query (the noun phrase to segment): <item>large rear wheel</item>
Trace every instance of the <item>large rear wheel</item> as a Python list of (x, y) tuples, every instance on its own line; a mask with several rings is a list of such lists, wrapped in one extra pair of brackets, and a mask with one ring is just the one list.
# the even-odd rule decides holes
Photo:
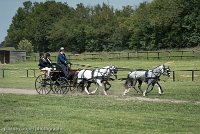
[(48, 77), (44, 74), (42, 74), (38, 76), (35, 81), (35, 90), (40, 94), (48, 94), (51, 90), (51, 86), (52, 88), (51, 84), (51, 80), (46, 78)]

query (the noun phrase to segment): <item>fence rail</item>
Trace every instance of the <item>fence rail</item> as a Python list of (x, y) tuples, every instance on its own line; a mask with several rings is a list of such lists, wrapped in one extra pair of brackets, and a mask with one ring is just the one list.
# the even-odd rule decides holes
[[(6, 73), (9, 74), (14, 75), (17, 73), (12, 74), (8, 72), (10, 71), (16, 71), (16, 72), (20, 71), (22, 73), (23, 71), (23, 77), (26, 78), (31, 78), (35, 77), (33, 78), (37, 77), (37, 76), (40, 72), (40, 70), (38, 69), (0, 69), (0, 72), (2, 72), (2, 74), (0, 73), (1, 74), (0, 78), (12, 77), (14, 76), (7, 75), (6, 77)], [(171, 77), (173, 78), (171, 78), (173, 82), (177, 81), (177, 77), (179, 77), (181, 76), (176, 73), (179, 73), (183, 74), (183, 72), (187, 72), (190, 74), (186, 77), (190, 77), (189, 78), (191, 81), (195, 81), (200, 80), (200, 70), (174, 70), (173, 72), (172, 70), (172, 75)], [(14, 78), (16, 78), (15, 76)], [(197, 77), (199, 78), (196, 78)], [(182, 79), (183, 81), (183, 78)]]
[[(196, 51), (143, 51), (125, 52), (117, 52), (99, 53), (93, 53), (75, 54), (69, 54), (68, 57), (71, 61), (76, 60), (98, 60), (102, 61), (105, 59), (141, 59), (148, 59), (146, 60), (153, 59), (172, 59), (176, 58), (180, 59), (187, 58), (200, 58), (200, 51), (198, 50), (194, 50)], [(39, 56), (35, 56), (37, 55), (33, 56), (27, 56), (26, 59), (29, 60), (33, 61), (37, 61), (39, 60)], [(51, 59), (56, 61), (57, 57), (58, 56), (51, 56)]]
[[(175, 70), (177, 71), (172, 71), (172, 75), (173, 81), (176, 81), (176, 77), (175, 72), (190, 72), (191, 76), (191, 80), (194, 81), (195, 81), (195, 72), (200, 72), (200, 70)], [(200, 79), (200, 78), (199, 77), (199, 79)]]

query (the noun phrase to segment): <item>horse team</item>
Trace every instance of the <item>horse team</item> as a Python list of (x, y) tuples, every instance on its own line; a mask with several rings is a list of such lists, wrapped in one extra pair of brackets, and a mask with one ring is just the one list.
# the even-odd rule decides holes
[[(88, 95), (91, 94), (95, 94), (96, 92), (99, 88), (99, 86), (103, 88), (104, 95), (108, 95), (107, 91), (108, 91), (111, 86), (111, 84), (107, 81), (111, 80), (115, 80), (110, 76), (115, 76), (116, 79), (118, 70), (116, 66), (108, 66), (98, 69), (91, 70), (85, 69), (79, 71), (73, 70), (69, 70), (69, 68), (68, 64), (72, 65), (71, 64), (65, 55), (65, 51), (64, 47), (61, 47), (59, 51), (58, 57), (57, 60), (57, 64), (64, 74), (64, 78), (73, 82), (74, 87), (79, 88), (81, 87)], [(146, 96), (146, 94), (153, 90), (154, 86), (158, 86), (158, 88), (159, 94), (163, 94), (163, 91), (161, 85), (159, 84), (159, 80), (161, 75), (170, 76), (170, 71), (169, 67), (163, 64), (156, 67), (151, 70), (146, 70), (130, 71), (128, 74), (127, 78), (125, 78), (125, 85), (124, 83), (125, 91), (124, 90), (123, 95), (127, 94), (131, 88), (133, 88), (139, 93), (143, 94), (143, 96)], [(48, 65), (52, 65), (50, 58), (50, 54), (46, 54), (46, 58), (45, 59), (44, 54), (40, 54), (40, 58), (39, 65), (41, 70), (45, 70), (47, 71), (47, 75), (50, 79), (50, 71), (53, 69), (48, 67)], [(92, 83), (96, 83), (96, 88), (93, 92), (89, 92), (89, 88)], [(143, 92), (141, 88), (141, 86), (143, 82), (147, 82), (147, 87), (145, 91)], [(135, 87), (138, 82), (138, 91)]]
[[(160, 76), (162, 75), (166, 76), (170, 76), (170, 68), (164, 64), (162, 65), (157, 66), (151, 70), (147, 70), (131, 71), (129, 72), (124, 84), (125, 89), (123, 93), (123, 95), (126, 95), (132, 87), (133, 88), (135, 89), (137, 93), (141, 93), (144, 96), (152, 90), (154, 90), (153, 89), (155, 85), (158, 87), (158, 91), (160, 95), (164, 93), (163, 92), (161, 85), (159, 84)], [(84, 90), (88, 95), (93, 94), (97, 93), (96, 92), (99, 88), (99, 86), (103, 88), (104, 95), (108, 95), (107, 91), (108, 91), (111, 86), (111, 85), (109, 82), (109, 80), (115, 80), (111, 77), (115, 75), (115, 79), (117, 79), (117, 74), (118, 70), (116, 66), (111, 66), (113, 65), (109, 66), (108, 66), (98, 69), (91, 70), (85, 69), (78, 71), (73, 81), (78, 85), (77, 88), (81, 85), (82, 90)], [(91, 84), (92, 83), (94, 83), (96, 85), (96, 89), (94, 91), (90, 92), (89, 93), (89, 88)], [(147, 82), (147, 86), (146, 90), (142, 91), (141, 86), (143, 82)], [(138, 82), (138, 89), (135, 87)]]

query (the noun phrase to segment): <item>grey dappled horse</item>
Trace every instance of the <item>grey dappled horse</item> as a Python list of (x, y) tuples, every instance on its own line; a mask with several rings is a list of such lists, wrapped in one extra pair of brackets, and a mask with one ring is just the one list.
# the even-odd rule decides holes
[[(143, 93), (143, 97), (144, 96), (152, 90), (156, 84), (158, 87), (159, 93), (160, 95), (164, 93), (163, 92), (161, 85), (158, 82), (161, 75), (170, 76), (170, 71), (169, 67), (163, 64), (164, 65), (160, 65), (151, 70), (141, 71), (133, 71), (128, 73), (128, 76), (124, 85), (125, 87), (125, 91), (123, 92), (123, 96), (124, 95), (129, 92), (132, 86), (137, 92), (137, 93), (139, 92), (135, 87), (135, 86), (138, 81), (138, 87), (141, 93)], [(142, 82), (146, 82), (148, 84), (146, 90), (143, 92), (141, 88)]]
[[(107, 81), (112, 78), (109, 77), (112, 76), (116, 76), (117, 78), (117, 68), (114, 66), (107, 66), (99, 69), (91, 70), (89, 70), (85, 69), (78, 72), (77, 80), (77, 84), (83, 83), (82, 84), (84, 89), (87, 94), (92, 94), (96, 93), (97, 89), (98, 91), (99, 86), (103, 87), (104, 95), (107, 95), (107, 91), (111, 86), (109, 82)], [(96, 88), (93, 92), (89, 93), (88, 88), (90, 87), (91, 83), (95, 83), (96, 84)], [(108, 85), (108, 87), (105, 86)]]

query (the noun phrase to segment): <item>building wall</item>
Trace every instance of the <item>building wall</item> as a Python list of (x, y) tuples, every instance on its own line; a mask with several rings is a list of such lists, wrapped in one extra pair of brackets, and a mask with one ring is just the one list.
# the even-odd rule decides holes
[(10, 58), (10, 52), (9, 51), (1, 50), (0, 51), (0, 64), (8, 63), (6, 64), (10, 63), (9, 56)]
[(4, 62), (4, 53), (0, 51), (0, 64), (3, 64)]
[(0, 50), (0, 64), (2, 64), (7, 63), (5, 64), (14, 63), (20, 61), (25, 61), (26, 59), (26, 52), (24, 51), (12, 51), (4, 50)]
[(25, 61), (26, 59), (26, 52), (24, 51), (10, 51), (10, 63), (14, 63), (18, 61)]

